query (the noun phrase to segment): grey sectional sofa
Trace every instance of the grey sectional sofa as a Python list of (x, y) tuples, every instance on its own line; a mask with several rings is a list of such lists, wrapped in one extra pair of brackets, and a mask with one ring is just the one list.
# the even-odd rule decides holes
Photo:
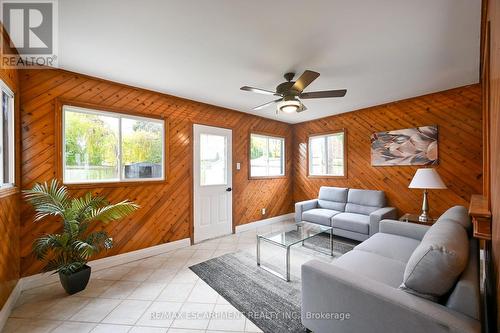
[(447, 210), (432, 227), (390, 220), (381, 221), (379, 232), (330, 264), (314, 260), (302, 265), (302, 323), (315, 333), (343, 332), (398, 333), (439, 333), (443, 332), (480, 333), (479, 249), (477, 240), (471, 237), (471, 223), (465, 207), (457, 206)]
[(383, 219), (396, 219), (397, 210), (392, 207), (385, 207), (386, 203), (385, 193), (382, 191), (354, 189), (322, 186), (320, 189), (318, 198), (316, 199), (299, 202), (295, 204), (295, 222), (306, 221), (329, 226), (333, 226), (333, 234), (340, 236), (361, 241), (365, 240), (379, 231), (379, 222)]

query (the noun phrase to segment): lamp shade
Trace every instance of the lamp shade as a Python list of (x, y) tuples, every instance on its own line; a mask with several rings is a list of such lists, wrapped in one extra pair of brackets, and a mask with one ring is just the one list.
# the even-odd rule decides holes
[(418, 169), (413, 178), (408, 188), (425, 189), (445, 189), (448, 187), (444, 183), (439, 175), (435, 169), (431, 168), (425, 168), (421, 169)]

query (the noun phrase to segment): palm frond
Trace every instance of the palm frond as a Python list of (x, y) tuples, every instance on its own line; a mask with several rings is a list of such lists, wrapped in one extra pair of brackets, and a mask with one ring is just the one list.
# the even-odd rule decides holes
[(81, 240), (74, 240), (71, 245), (74, 249), (82, 259), (88, 260), (93, 254), (97, 252), (97, 250), (93, 245)]
[(92, 209), (88, 220), (93, 220), (100, 221), (104, 223), (108, 223), (108, 222), (120, 219), (128, 215), (138, 209), (140, 207), (135, 203), (125, 200), (124, 201), (95, 209)]
[(64, 214), (64, 210), (63, 210), (58, 206), (54, 204), (50, 203), (44, 203), (37, 206), (36, 206), (35, 210), (36, 212), (34, 220), (37, 221), (41, 220), (46, 217), (51, 215), (58, 216), (63, 216)]
[(84, 197), (80, 198), (76, 198), (71, 201), (71, 206), (74, 210), (76, 214), (75, 219), (80, 220), (84, 220), (89, 217), (89, 215), (92, 210), (109, 204), (105, 197), (99, 196), (94, 196), (89, 192), (87, 192)]
[(70, 262), (66, 262), (63, 258), (64, 257), (60, 257), (49, 260), (42, 270), (46, 271), (44, 272), (55, 271), (54, 273), (58, 273), (60, 272), (66, 274), (70, 274), (75, 272), (81, 269), (88, 262), (84, 261), (78, 261), (78, 260)]
[(32, 251), (39, 260), (45, 259), (48, 253), (52, 249), (61, 249), (66, 247), (68, 239), (67, 235), (63, 234), (50, 234), (39, 238), (35, 240), (32, 247)]
[(76, 237), (80, 232), (80, 222), (76, 220), (64, 220), (64, 225), (63, 229), (66, 234), (67, 234), (72, 238)]
[(46, 272), (53, 271), (54, 269), (57, 273), (58, 272), (60, 268), (65, 266), (67, 264), (63, 256), (61, 255), (58, 256), (47, 261), (47, 264), (44, 266), (43, 271)]
[(65, 209), (67, 205), (69, 197), (65, 186), (59, 186), (58, 180), (53, 179), (49, 186), (46, 182), (42, 184), (36, 183), (32, 189), (23, 191), (24, 196), (27, 201), (33, 205), (38, 215), (34, 220), (37, 221), (49, 215), (60, 216), (64, 216)]
[(87, 263), (86, 261), (76, 261), (69, 263), (60, 267), (57, 271), (58, 272), (60, 272), (64, 274), (71, 274), (76, 272), (83, 268)]
[(98, 231), (100, 232), (95, 232), (87, 236), (86, 242), (93, 245), (97, 250), (98, 251), (100, 251), (104, 249), (108, 249), (112, 248), (113, 244), (113, 241), (105, 231)]

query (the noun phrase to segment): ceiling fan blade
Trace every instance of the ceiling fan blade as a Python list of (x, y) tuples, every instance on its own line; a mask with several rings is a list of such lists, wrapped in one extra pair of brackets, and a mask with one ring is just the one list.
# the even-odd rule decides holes
[(244, 86), (239, 89), (246, 91), (258, 93), (268, 95), (273, 95), (280, 96), (282, 95), (275, 92), (258, 88), (246, 86)]
[(311, 92), (301, 93), (298, 98), (305, 99), (322, 98), (343, 97), (346, 95), (347, 90), (346, 89), (343, 89), (339, 90), (335, 90), (321, 91)]
[(307, 110), (307, 108), (302, 102), (298, 110), (297, 109), (297, 113), (299, 113)]
[(317, 78), (320, 76), (320, 73), (308, 70), (306, 70), (296, 81), (292, 87), (291, 89), (294, 90), (298, 91), (300, 93)]
[(253, 108), (252, 110), (259, 110), (268, 106), (276, 103), (282, 100), (281, 97), (280, 99), (274, 100), (258, 106)]

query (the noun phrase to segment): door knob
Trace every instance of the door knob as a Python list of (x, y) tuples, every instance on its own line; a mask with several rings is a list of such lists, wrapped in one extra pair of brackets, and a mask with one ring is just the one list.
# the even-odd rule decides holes
[(231, 192), (232, 190), (231, 186), (230, 188), (229, 186), (226, 190), (227, 192)]

